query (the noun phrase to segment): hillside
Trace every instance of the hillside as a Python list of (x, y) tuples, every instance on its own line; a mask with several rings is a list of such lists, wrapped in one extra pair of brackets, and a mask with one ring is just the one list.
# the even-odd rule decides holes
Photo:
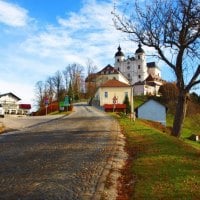
[[(182, 131), (181, 138), (187, 142), (197, 147), (198, 148), (200, 148), (200, 144), (198, 144), (188, 139), (192, 134), (195, 134), (200, 135), (200, 122), (199, 124), (200, 118), (200, 103), (190, 100), (188, 107), (187, 114), (186, 118), (184, 122)], [(173, 123), (173, 119), (175, 111), (175, 103), (171, 102), (166, 102), (161, 98), (157, 97), (153, 97), (156, 100), (160, 102), (168, 107), (167, 116), (167, 132), (170, 133), (170, 129), (172, 128)], [(149, 98), (153, 98), (151, 97), (143, 96), (134, 96), (134, 106), (135, 108), (142, 104), (143, 103)], [(156, 125), (157, 127), (159, 126), (157, 125)]]
[(199, 169), (200, 163), (200, 149), (194, 148), (190, 145), (186, 144), (182, 139), (178, 139), (169, 135), (162, 129), (163, 127), (149, 121), (137, 119), (134, 123), (128, 117), (116, 117), (120, 124), (122, 131), (126, 138), (126, 150), (129, 155), (129, 158), (122, 172), (122, 176), (120, 180), (121, 184), (118, 200), (128, 200), (132, 199), (136, 200), (145, 199), (189, 199), (193, 200), (200, 199), (200, 192), (199, 188), (200, 182), (200, 173)]

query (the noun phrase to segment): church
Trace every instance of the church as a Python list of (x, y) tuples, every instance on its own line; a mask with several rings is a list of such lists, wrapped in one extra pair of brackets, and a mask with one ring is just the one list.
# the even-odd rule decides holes
[(121, 47), (119, 46), (117, 51), (114, 56), (115, 60), (114, 61), (114, 67), (109, 64), (101, 70), (94, 74), (90, 74), (86, 79), (85, 83), (86, 87), (86, 91), (89, 91), (89, 88), (94, 90), (107, 81), (111, 79), (115, 79), (121, 82), (128, 84), (132, 86), (134, 95), (154, 95), (159, 96), (158, 92), (160, 87), (164, 82), (161, 77), (161, 69), (157, 66), (155, 62), (146, 62), (145, 52), (140, 43), (135, 52), (134, 56), (130, 57), (129, 55), (126, 59), (124, 52), (123, 54)]
[(119, 71), (128, 79), (130, 84), (134, 86), (134, 94), (137, 95), (158, 95), (158, 91), (160, 87), (163, 83), (163, 81), (161, 77), (161, 71), (159, 67), (157, 66), (155, 62), (146, 62), (145, 53), (145, 52), (142, 48), (141, 44), (139, 44), (134, 56), (130, 57), (128, 55), (127, 59), (120, 46), (119, 45), (118, 50), (115, 54), (115, 59), (114, 68)]
[(139, 43), (138, 48), (135, 52), (134, 56), (126, 58), (119, 45), (118, 50), (115, 54), (114, 66), (108, 65), (95, 74), (91, 74), (87, 77), (85, 81), (86, 91), (90, 92), (91, 101), (90, 99), (90, 104), (99, 106), (107, 110), (111, 108), (113, 109), (113, 105), (114, 103), (117, 110), (123, 109), (123, 103), (126, 96), (128, 96), (128, 99), (132, 99), (132, 96), (146, 95), (157, 96), (160, 94), (158, 92), (160, 87), (164, 82), (161, 78), (161, 71), (154, 61), (146, 63), (145, 52), (142, 47)]

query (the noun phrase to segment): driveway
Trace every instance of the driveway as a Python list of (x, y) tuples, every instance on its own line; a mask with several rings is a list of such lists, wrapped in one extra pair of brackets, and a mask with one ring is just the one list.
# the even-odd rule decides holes
[(99, 191), (101, 187), (102, 177), (108, 165), (108, 161), (113, 157), (115, 152), (119, 130), (117, 123), (103, 112), (83, 104), (75, 105), (75, 112), (68, 116), (60, 116), (53, 119), (37, 121), (37, 123), (33, 123), (34, 117), (28, 123), (28, 118), (20, 120), (27, 120), (25, 125), (18, 127), (20, 130), (6, 134), (0, 135), (0, 200), (48, 200), (54, 200), (59, 199), (68, 200), (91, 199), (99, 199)]

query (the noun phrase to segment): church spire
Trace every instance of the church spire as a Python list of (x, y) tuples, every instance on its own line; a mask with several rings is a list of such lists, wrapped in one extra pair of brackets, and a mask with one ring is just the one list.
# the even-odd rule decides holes
[(121, 50), (120, 44), (118, 47), (118, 52), (116, 52), (115, 57), (123, 56), (124, 58), (124, 54)]
[(142, 46), (140, 42), (139, 41), (138, 48), (135, 53), (137, 54), (140, 53), (145, 53), (143, 49), (142, 50)]

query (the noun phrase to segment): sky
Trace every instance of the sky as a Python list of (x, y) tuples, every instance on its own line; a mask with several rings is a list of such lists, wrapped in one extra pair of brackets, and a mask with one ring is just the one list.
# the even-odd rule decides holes
[[(0, 90), (0, 94), (11, 92), (22, 99), (20, 103), (27, 103), (34, 104), (34, 89), (36, 82), (45, 80), (59, 70), (63, 70), (68, 64), (77, 63), (86, 66), (88, 59), (92, 60), (99, 70), (109, 64), (114, 65), (114, 56), (120, 43), (123, 52), (133, 56), (138, 44), (129, 41), (123, 33), (115, 29), (113, 24), (111, 11), (113, 10), (113, 4), (112, 0), (25, 0), (0, 0)], [(164, 79), (173, 80), (173, 75), (161, 68)], [(142, 47), (147, 53), (152, 50)], [(167, 73), (168, 77), (164, 77)]]

